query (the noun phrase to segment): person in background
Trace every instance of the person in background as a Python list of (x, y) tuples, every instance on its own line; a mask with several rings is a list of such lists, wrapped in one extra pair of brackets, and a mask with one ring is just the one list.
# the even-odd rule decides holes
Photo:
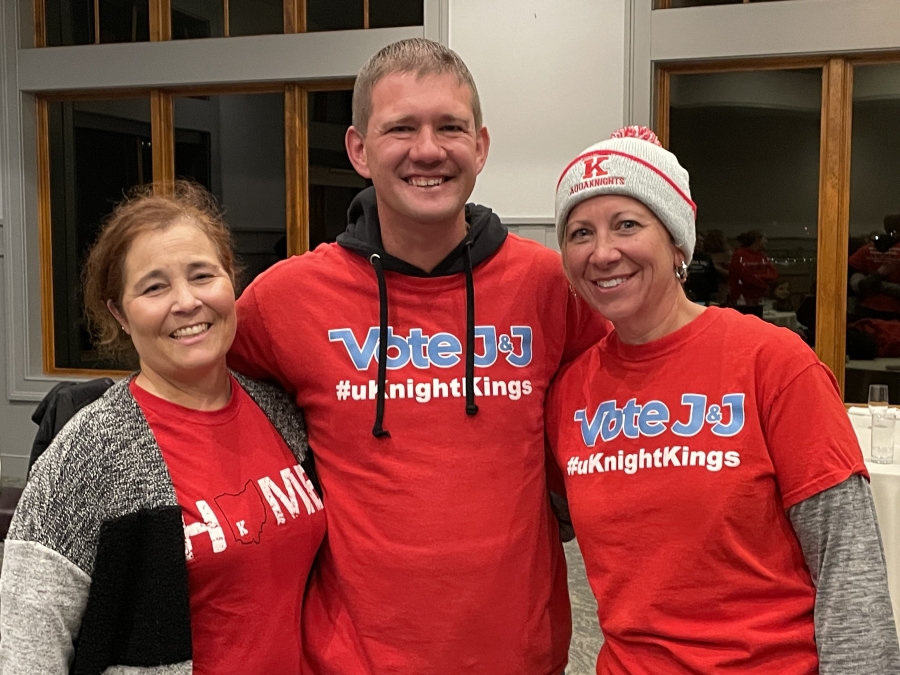
[(304, 420), (285, 393), (228, 371), (225, 359), (236, 329), (233, 254), (230, 235), (210, 195), (194, 184), (179, 182), (170, 190), (154, 193), (145, 188), (116, 207), (91, 250), (84, 269), (84, 295), (87, 315), (101, 349), (136, 353), (141, 370), (110, 387), (100, 399), (77, 413), (37, 461), (14, 515), (3, 555), (0, 601), (0, 675), (61, 675), (72, 673), (299, 675), (303, 671), (299, 621), (308, 574), (326, 529), (323, 504), (301, 465), (307, 450)]
[(715, 304), (723, 305), (727, 303), (729, 296), (729, 289), (728, 284), (730, 263), (733, 253), (725, 238), (724, 233), (718, 229), (713, 229), (705, 232), (703, 238), (706, 251), (712, 260), (717, 274), (718, 289), (715, 298)]
[[(693, 675), (699, 673), (754, 675), (882, 675), (900, 672), (900, 647), (893, 619), (882, 547), (863, 458), (832, 374), (796, 334), (728, 309), (695, 305), (684, 295), (684, 274), (694, 251), (696, 206), (691, 199), (688, 174), (649, 129), (630, 127), (583, 151), (564, 170), (556, 191), (557, 230), (565, 270), (577, 293), (613, 323), (614, 331), (584, 353), (555, 380), (547, 402), (548, 439), (564, 475), (572, 520), (599, 609), (599, 621), (605, 640), (597, 661), (597, 675)], [(602, 158), (608, 181), (598, 185), (584, 179), (584, 167)]]
[(774, 284), (771, 294), (772, 300), (772, 310), (782, 312), (795, 312), (794, 304), (791, 296), (792, 292), (791, 282), (786, 279), (781, 279)]
[(767, 236), (760, 230), (751, 230), (738, 236), (739, 248), (734, 250), (729, 268), (729, 290), (732, 304), (737, 305), (757, 306), (766, 295), (770, 286), (779, 276), (776, 268), (765, 253), (767, 242)]
[(329, 511), (329, 532), (310, 582), (303, 618), (304, 648), (314, 675), (560, 675), (566, 665), (571, 628), (564, 555), (548, 498), (543, 406), (546, 391), (558, 368), (608, 331), (607, 323), (572, 295), (553, 250), (508, 233), (491, 209), (466, 202), (488, 157), (489, 139), (471, 72), (454, 52), (428, 39), (409, 39), (388, 46), (368, 60), (354, 83), (353, 122), (344, 141), (355, 170), (374, 183), (351, 202), (348, 229), (333, 243), (275, 265), (250, 285), (238, 302), (239, 328), (229, 362), (241, 372), (281, 382), (307, 414), (310, 442)]
[(900, 214), (888, 214), (883, 221), (884, 233), (875, 236), (866, 244), (858, 248), (849, 258), (850, 272), (849, 282), (851, 290), (859, 296), (856, 318), (895, 320), (900, 319)]
[(688, 267), (685, 285), (685, 291), (689, 299), (700, 304), (707, 305), (716, 300), (718, 289), (718, 274), (711, 256), (705, 252), (703, 247), (704, 239), (702, 234), (698, 233), (694, 255)]

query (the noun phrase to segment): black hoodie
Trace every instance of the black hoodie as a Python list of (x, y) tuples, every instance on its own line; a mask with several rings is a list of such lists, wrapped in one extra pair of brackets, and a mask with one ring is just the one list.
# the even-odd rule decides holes
[[(358, 194), (351, 203), (348, 213), (348, 225), (346, 231), (337, 237), (337, 243), (343, 248), (367, 259), (373, 267), (378, 281), (380, 309), (380, 336), (386, 336), (388, 328), (388, 300), (384, 272), (388, 271), (416, 277), (441, 277), (464, 273), (466, 277), (467, 318), (466, 325), (466, 414), (477, 415), (478, 408), (474, 401), (474, 378), (475, 322), (473, 268), (492, 257), (505, 241), (508, 233), (496, 215), (488, 207), (472, 204), (465, 205), (465, 219), (469, 226), (466, 236), (430, 273), (387, 253), (383, 249), (375, 190), (371, 186)], [(377, 404), (373, 435), (379, 438), (390, 436), (389, 432), (382, 427), (384, 408), (387, 355), (387, 339), (379, 339)]]

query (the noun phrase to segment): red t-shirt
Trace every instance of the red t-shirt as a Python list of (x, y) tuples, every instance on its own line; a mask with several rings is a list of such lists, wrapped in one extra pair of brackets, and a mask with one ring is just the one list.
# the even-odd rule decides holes
[(813, 618), (815, 591), (786, 509), (865, 470), (862, 455), (830, 372), (794, 333), (732, 311), (710, 307), (696, 320), (662, 339), (643, 345), (624, 345), (613, 334), (583, 355), (555, 383), (548, 401), (548, 436), (565, 477), (572, 518), (591, 586), (598, 600), (600, 624), (606, 640), (598, 658), (597, 675), (695, 675), (699, 673), (739, 673), (743, 675), (814, 675), (818, 670)]
[(239, 328), (228, 362), (243, 373), (279, 379), (306, 413), (310, 442), (329, 511), (329, 532), (310, 582), (304, 612), (304, 648), (313, 673), (321, 675), (556, 675), (566, 667), (571, 621), (563, 553), (546, 488), (543, 401), (556, 370), (606, 333), (606, 323), (569, 292), (558, 255), (541, 245), (510, 235), (496, 253), (474, 269), (476, 329), (475, 396), (478, 415), (466, 415), (463, 385), (465, 374), (466, 295), (464, 274), (425, 279), (386, 272), (390, 328), (384, 425), (391, 437), (374, 438), (379, 310), (377, 281), (369, 261), (332, 244), (282, 262), (259, 276), (238, 301)]
[(326, 530), (322, 503), (296, 459), (263, 412), (232, 377), (232, 398), (224, 408), (214, 411), (190, 410), (152, 395), (132, 381), (130, 387), (159, 444), (183, 512), (189, 586), (194, 675), (298, 675), (303, 671), (300, 623), (304, 590), (312, 563)]
[[(889, 272), (885, 280), (894, 283), (900, 283), (900, 243), (883, 252), (879, 251), (871, 243), (859, 248), (849, 259), (849, 264), (852, 269), (867, 275), (874, 273), (884, 266)], [(900, 314), (900, 300), (883, 293), (872, 293), (862, 297), (860, 301), (861, 305), (870, 309), (895, 314)]]

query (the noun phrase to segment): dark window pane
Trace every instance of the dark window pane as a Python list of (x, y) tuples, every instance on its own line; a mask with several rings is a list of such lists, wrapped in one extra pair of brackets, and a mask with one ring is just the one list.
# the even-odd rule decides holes
[[(348, 90), (336, 91), (310, 92), (308, 99), (309, 119), (314, 122), (320, 122), (343, 127), (342, 134), (350, 126), (352, 118), (352, 91)], [(341, 150), (345, 149), (342, 144)]]
[(94, 31), (94, 5), (93, 0), (45, 0), (47, 46), (55, 46), (93, 44), (95, 40)]
[(80, 276), (86, 254), (96, 238), (100, 224), (131, 187), (151, 181), (152, 163), (150, 140), (150, 108), (148, 99), (121, 99), (115, 100), (48, 104), (49, 126), (52, 258), (53, 262), (53, 296), (55, 365), (59, 368), (129, 368), (129, 364), (101, 360), (93, 349), (83, 321)]
[(309, 193), (310, 205), (309, 246), (311, 250), (321, 243), (332, 242), (346, 229), (348, 208), (354, 196), (372, 182), (364, 179), (355, 172), (347, 156), (344, 144), (344, 136), (351, 123), (351, 91), (326, 91), (308, 93), (309, 127)]
[(900, 403), (900, 64), (854, 66), (851, 153), (850, 200), (850, 227), (848, 284), (847, 357), (845, 376), (845, 401), (866, 403), (869, 384), (888, 384), (891, 404)]
[(265, 94), (236, 94), (175, 98), (175, 168), (177, 177), (194, 179), (212, 192), (225, 210), (225, 217), (234, 235), (238, 261), (244, 267), (239, 286), (245, 285), (260, 272), (286, 256), (286, 193), (284, 151), (284, 96), (280, 93)]
[(692, 196), (698, 208), (698, 255), (717, 271), (716, 286), (691, 289), (697, 302), (733, 305), (737, 310), (758, 315), (765, 321), (801, 332), (810, 345), (814, 344), (821, 88), (821, 70), (802, 70), (673, 75), (671, 79), (670, 148), (689, 172)]
[(234, 36), (273, 34), (279, 34), (284, 32), (284, 12), (282, 0), (229, 0), (229, 35)]
[(172, 39), (187, 39), (217, 37), (224, 37), (224, 0), (172, 0)]
[(207, 131), (200, 131), (182, 128), (175, 128), (175, 174), (179, 177), (188, 177), (204, 186), (208, 190), (212, 190), (211, 159), (211, 133)]
[(149, 41), (149, 13), (148, 0), (99, 0), (100, 30), (100, 43), (128, 42)]
[(376, 28), (406, 26), (423, 26), (423, 0), (369, 0), (369, 28)]
[(364, 19), (363, 0), (307, 0), (307, 32), (359, 29), (364, 28)]

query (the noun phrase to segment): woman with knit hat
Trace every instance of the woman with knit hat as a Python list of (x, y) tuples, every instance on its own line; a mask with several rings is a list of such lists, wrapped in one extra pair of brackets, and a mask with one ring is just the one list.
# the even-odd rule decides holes
[(900, 651), (893, 621), (884, 561), (863, 459), (831, 373), (796, 334), (727, 309), (694, 305), (682, 289), (695, 243), (695, 207), (690, 195), (688, 174), (648, 129), (631, 127), (585, 150), (564, 170), (556, 192), (556, 225), (566, 271), (575, 292), (613, 323), (615, 330), (560, 374), (548, 398), (547, 429), (552, 448), (564, 474), (572, 519), (599, 608), (600, 625), (606, 639), (597, 660), (597, 675), (668, 675), (717, 673), (811, 675), (900, 673)]

